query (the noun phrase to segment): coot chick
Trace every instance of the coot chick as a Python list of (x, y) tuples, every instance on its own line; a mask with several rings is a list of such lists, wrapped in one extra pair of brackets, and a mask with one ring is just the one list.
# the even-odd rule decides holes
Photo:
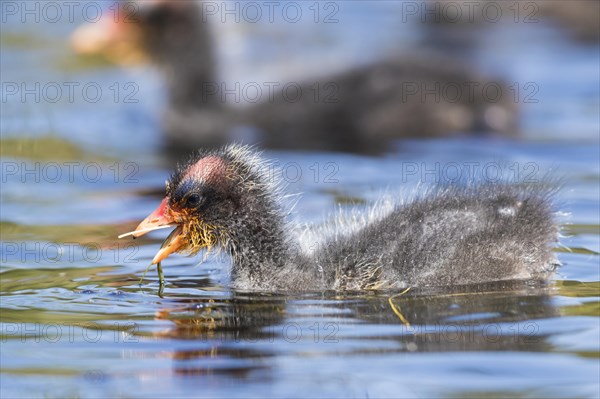
[(186, 162), (180, 165), (167, 183), (166, 194), (159, 207), (140, 224), (134, 232), (126, 234), (137, 237), (159, 228), (175, 227), (151, 263), (157, 263), (176, 252), (195, 254), (203, 249), (217, 248), (229, 255), (232, 263), (232, 284), (235, 288), (249, 290), (339, 290), (390, 289), (411, 286), (438, 286), (472, 284), (503, 280), (546, 279), (558, 264), (549, 244), (557, 240), (558, 228), (555, 222), (548, 192), (540, 188), (493, 184), (470, 188), (447, 188), (435, 190), (411, 203), (384, 208), (374, 208), (362, 217), (342, 219), (320, 234), (296, 227), (288, 221), (288, 213), (282, 203), (283, 196), (281, 186), (274, 180), (271, 168), (250, 146), (229, 145), (221, 149), (196, 153)]
[[(196, 147), (217, 147), (233, 141), (256, 143), (268, 148), (279, 148), (376, 153), (388, 149), (390, 140), (409, 137), (445, 137), (457, 135), (495, 133), (511, 136), (518, 134), (518, 108), (504, 82), (483, 76), (457, 59), (429, 53), (411, 54), (376, 61), (366, 65), (349, 67), (343, 72), (320, 76), (300, 82), (279, 82), (270, 89), (258, 83), (262, 93), (257, 103), (241, 107), (225, 101), (233, 96), (223, 94), (233, 88), (231, 84), (224, 86), (217, 72), (214, 46), (208, 26), (209, 20), (199, 2), (187, 2), (158, 0), (151, 2), (126, 2), (122, 14), (129, 19), (108, 31), (103, 24), (93, 24), (78, 30), (73, 37), (74, 45), (80, 52), (89, 53), (113, 51), (114, 43), (143, 50), (160, 70), (166, 81), (169, 103), (164, 112), (163, 127), (167, 149), (178, 156)], [(239, 99), (241, 89), (233, 89)], [(116, 25), (111, 17), (107, 24)]]

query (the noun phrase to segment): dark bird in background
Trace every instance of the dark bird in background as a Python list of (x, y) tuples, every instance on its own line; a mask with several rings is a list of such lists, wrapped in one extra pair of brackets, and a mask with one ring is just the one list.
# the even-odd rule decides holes
[(549, 245), (557, 240), (558, 230), (548, 192), (539, 186), (511, 186), (507, 184), (493, 184), (476, 187), (433, 189), (414, 201), (403, 204), (397, 200), (379, 203), (363, 214), (341, 215), (330, 225), (310, 229), (290, 222), (281, 186), (274, 180), (268, 164), (249, 146), (229, 145), (221, 149), (198, 152), (178, 168), (167, 183), (166, 194), (159, 207), (132, 232), (123, 235), (139, 236), (160, 228), (175, 227), (152, 262), (158, 263), (173, 253), (195, 254), (201, 250), (220, 249), (232, 259), (232, 286), (241, 289), (266, 290), (353, 290), (474, 284), (505, 280), (542, 280), (549, 277), (558, 263)]
[[(176, 153), (189, 152), (189, 148), (221, 146), (234, 140), (275, 148), (348, 151), (365, 153), (382, 151), (388, 148), (390, 140), (407, 137), (431, 137), (491, 133), (513, 136), (518, 132), (518, 110), (504, 82), (485, 77), (455, 59), (431, 54), (413, 54), (355, 67), (349, 67), (347, 71), (298, 84), (304, 94), (298, 101), (291, 101), (282, 90), (276, 91), (272, 99), (238, 108), (223, 101), (222, 96), (208, 89), (220, 85), (211, 36), (199, 2), (155, 1), (123, 3), (125, 17), (115, 22), (113, 17), (99, 23), (81, 27), (73, 34), (72, 43), (79, 53), (102, 53), (122, 64), (147, 56), (159, 67), (166, 81), (169, 103), (164, 113), (163, 126), (167, 147)], [(504, 95), (488, 99), (482, 88), (493, 83)], [(312, 94), (316, 83), (322, 88), (322, 94), (316, 101)]]
[[(590, 44), (597, 44), (600, 40), (600, 0), (571, 0), (567, 1), (541, 0), (513, 3), (509, 2), (490, 0), (483, 0), (477, 3), (457, 2), (453, 0), (425, 0), (431, 4), (423, 5), (423, 9), (432, 10), (437, 10), (420, 19), (434, 29), (435, 36), (447, 45), (465, 43), (466, 39), (476, 41), (485, 26), (493, 26), (502, 20), (495, 17), (503, 17), (508, 24), (521, 23), (529, 24), (548, 23), (561, 28), (567, 36), (580, 42)], [(493, 17), (485, 11), (487, 8), (494, 9), (497, 14)], [(452, 12), (443, 10), (452, 9)]]

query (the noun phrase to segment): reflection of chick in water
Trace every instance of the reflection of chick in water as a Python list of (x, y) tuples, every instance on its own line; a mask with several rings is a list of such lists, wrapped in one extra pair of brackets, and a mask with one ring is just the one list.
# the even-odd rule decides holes
[(282, 322), (285, 314), (285, 303), (279, 296), (267, 295), (262, 296), (258, 294), (246, 295), (234, 292), (232, 297), (228, 299), (190, 300), (175, 308), (165, 309), (157, 312), (156, 317), (160, 319), (169, 319), (176, 325), (174, 329), (159, 333), (161, 337), (214, 339), (223, 342), (237, 340), (255, 341), (269, 337), (269, 333), (264, 328), (270, 326), (274, 326)]
[[(511, 350), (542, 351), (547, 350), (549, 345), (540, 333), (540, 327), (535, 320), (558, 316), (558, 309), (551, 304), (550, 289), (540, 284), (532, 286), (530, 282), (509, 281), (439, 290), (423, 290), (416, 296), (404, 299), (405, 295), (388, 298), (388, 305), (404, 318), (405, 332), (399, 339), (405, 343), (407, 351), (452, 351)], [(368, 320), (376, 323), (391, 322), (396, 319), (389, 313), (378, 313), (373, 309), (368, 314)]]
[[(548, 349), (549, 344), (541, 333), (536, 320), (558, 316), (558, 311), (552, 304), (547, 287), (534, 287), (522, 282), (505, 282), (477, 286), (468, 286), (452, 289), (412, 290), (400, 296), (398, 291), (373, 295), (348, 295), (343, 297), (333, 294), (319, 295), (323, 303), (314, 314), (314, 297), (295, 297), (292, 305), (286, 303), (291, 297), (272, 296), (256, 298), (234, 293), (232, 299), (182, 304), (182, 308), (162, 311), (156, 317), (174, 322), (174, 328), (157, 335), (162, 338), (194, 339), (206, 347), (176, 352), (175, 358), (181, 360), (227, 357), (253, 360), (251, 368), (268, 368), (268, 359), (276, 355), (281, 345), (299, 343), (298, 350), (306, 350), (306, 344), (328, 344), (320, 347), (324, 352), (349, 353), (353, 354), (370, 351), (372, 347), (356, 348), (354, 335), (347, 335), (346, 327), (352, 328), (357, 322), (375, 325), (398, 325), (396, 335), (388, 330), (381, 338), (397, 340), (402, 343), (397, 352), (416, 351), (422, 352), (443, 351), (499, 351), (506, 350), (543, 351)], [(232, 347), (236, 343), (263, 343), (260, 350)], [(210, 365), (198, 364), (198, 369), (208, 373)], [(310, 317), (305, 319), (294, 317), (299, 312)], [(319, 339), (315, 339), (316, 325), (320, 328)], [(353, 341), (352, 348), (346, 348), (345, 341)], [(378, 336), (368, 336), (373, 341)]]
[[(320, 77), (310, 82), (295, 84), (291, 92), (274, 87), (274, 94), (262, 95), (256, 105), (239, 108), (225, 103), (222, 86), (217, 75), (209, 32), (197, 2), (182, 2), (157, 1), (150, 3), (128, 3), (130, 17), (126, 22), (116, 23), (112, 20), (80, 28), (73, 36), (74, 47), (81, 53), (104, 53), (120, 62), (126, 61), (141, 48), (160, 68), (167, 83), (170, 102), (163, 121), (167, 145), (178, 152), (188, 152), (191, 147), (222, 145), (231, 141), (258, 142), (264, 147), (369, 152), (385, 150), (389, 140), (404, 137), (429, 137), (488, 132), (515, 135), (517, 127), (516, 105), (504, 84), (481, 76), (455, 59), (426, 55), (410, 55), (397, 59), (377, 62), (334, 75)], [(315, 99), (315, 87), (320, 87)], [(136, 51), (125, 51), (134, 46)]]

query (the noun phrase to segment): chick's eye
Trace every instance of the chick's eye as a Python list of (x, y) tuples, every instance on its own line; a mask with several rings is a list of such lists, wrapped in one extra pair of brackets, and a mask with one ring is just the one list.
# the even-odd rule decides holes
[(194, 207), (200, 204), (201, 200), (201, 196), (198, 194), (192, 194), (187, 198), (186, 203), (186, 205), (192, 207)]

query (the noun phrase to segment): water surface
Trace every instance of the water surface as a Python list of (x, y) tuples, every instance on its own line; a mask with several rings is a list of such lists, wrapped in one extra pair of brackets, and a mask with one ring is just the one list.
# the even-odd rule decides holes
[[(503, 70), (515, 82), (535, 81), (540, 87), (538, 103), (523, 105), (523, 139), (470, 139), (401, 142), (385, 156), (369, 157), (343, 154), (269, 151), (264, 156), (276, 159), (286, 172), (289, 192), (303, 192), (294, 216), (301, 222), (321, 223), (339, 208), (364, 207), (383, 194), (409, 197), (427, 184), (452, 184), (456, 167), (464, 174), (470, 164), (479, 179), (495, 179), (494, 171), (502, 169), (503, 177), (536, 183), (549, 172), (564, 179), (555, 201), (564, 237), (554, 248), (562, 265), (550, 283), (510, 282), (469, 287), (413, 289), (407, 292), (308, 293), (304, 294), (235, 292), (228, 289), (228, 259), (174, 256), (165, 262), (166, 286), (161, 298), (155, 270), (149, 271), (140, 287), (140, 278), (167, 232), (135, 241), (117, 241), (116, 235), (130, 230), (157, 205), (170, 170), (160, 152), (159, 110), (164, 98), (157, 74), (146, 65), (128, 69), (84, 64), (71, 54), (64, 40), (73, 24), (44, 26), (3, 23), (2, 66), (4, 82), (97, 82), (106, 93), (99, 102), (61, 100), (56, 103), (10, 98), (2, 103), (1, 281), (2, 397), (153, 397), (157, 396), (258, 397), (542, 397), (599, 397), (600, 206), (598, 132), (598, 49), (570, 42), (551, 27), (540, 31), (519, 25), (526, 40), (510, 40), (511, 56), (503, 58), (491, 50), (477, 56), (482, 68)], [(115, 82), (122, 90), (131, 81), (137, 84), (136, 102), (115, 101), (111, 87)], [(385, 30), (363, 35), (374, 56), (386, 49), (376, 47)], [(329, 29), (330, 40), (335, 41), (352, 31), (349, 24)], [(486, 39), (497, 45), (515, 34), (514, 28)], [(379, 23), (397, 26), (382, 8)], [(261, 74), (249, 57), (250, 79)], [(349, 11), (352, 16), (361, 11), (359, 1)], [(354, 47), (345, 50), (350, 63)], [(283, 76), (294, 71), (286, 67), (279, 72)]]

